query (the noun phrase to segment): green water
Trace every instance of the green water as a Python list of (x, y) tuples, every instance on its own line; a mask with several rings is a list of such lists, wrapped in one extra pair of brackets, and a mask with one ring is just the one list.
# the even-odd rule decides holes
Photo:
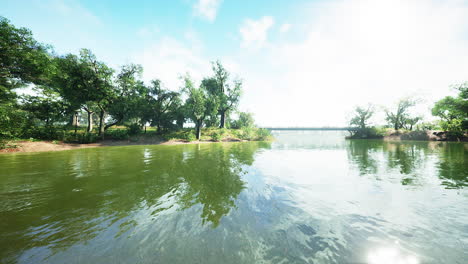
[(379, 141), (345, 141), (342, 132), (298, 131), (274, 132), (278, 141), (271, 143), (239, 143), (163, 146), (137, 146), (88, 149), (46, 153), (0, 155), (0, 263), (381, 263), (467, 263), (468, 257), (468, 143), (417, 142), (392, 143)]

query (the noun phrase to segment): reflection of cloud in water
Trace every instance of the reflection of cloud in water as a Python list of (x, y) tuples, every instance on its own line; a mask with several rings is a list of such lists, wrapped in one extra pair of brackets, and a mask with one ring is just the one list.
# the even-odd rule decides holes
[(405, 254), (405, 253), (395, 247), (379, 247), (369, 251), (367, 258), (369, 264), (418, 264), (420, 263), (418, 258), (412, 255)]

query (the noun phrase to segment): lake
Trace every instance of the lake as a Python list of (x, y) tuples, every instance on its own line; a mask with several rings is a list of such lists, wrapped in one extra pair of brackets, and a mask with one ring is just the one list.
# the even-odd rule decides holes
[(275, 131), (276, 142), (215, 143), (209, 144), (108, 147), (57, 152), (6, 154), (0, 156), (0, 263), (335, 263), (467, 263), (468, 257), (468, 144), (439, 142), (387, 142), (375, 140), (344, 140), (345, 133), (336, 131)]

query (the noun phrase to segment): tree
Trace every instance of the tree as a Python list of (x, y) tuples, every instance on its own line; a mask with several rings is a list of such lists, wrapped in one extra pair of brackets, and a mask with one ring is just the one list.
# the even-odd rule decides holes
[(162, 128), (168, 128), (172, 126), (174, 121), (177, 120), (177, 111), (181, 106), (182, 102), (180, 97), (180, 93), (168, 90), (163, 88), (160, 80), (153, 80), (149, 89), (149, 94), (147, 102), (147, 106), (149, 113), (151, 117), (151, 124), (157, 128), (157, 132), (161, 133)]
[(208, 93), (217, 101), (218, 107), (218, 115), (220, 115), (220, 129), (225, 127), (226, 116), (228, 112), (234, 110), (239, 102), (241, 93), (242, 81), (240, 80), (234, 80), (232, 84), (228, 84), (229, 78), (229, 74), (219, 61), (217, 61), (212, 63), (212, 68), (215, 76), (209, 78), (205, 78), (202, 82), (203, 86), (207, 89)]
[(197, 89), (191, 79), (188, 75), (184, 79), (185, 85), (183, 90), (187, 95), (187, 99), (185, 103), (185, 107), (187, 112), (188, 117), (194, 122), (196, 130), (196, 137), (199, 141), (201, 134), (201, 129), (205, 120), (207, 116), (214, 113), (218, 108), (215, 100), (210, 99), (207, 92), (206, 88), (203, 84)]
[(413, 126), (414, 128), (418, 122), (422, 120), (422, 117), (418, 116), (414, 116), (416, 117), (406, 117), (403, 121), (403, 127), (408, 130), (413, 130)]
[(349, 122), (351, 126), (355, 126), (361, 129), (365, 129), (368, 125), (369, 119), (373, 116), (374, 112), (374, 108), (371, 104), (366, 107), (359, 107), (359, 106), (355, 108), (355, 113), (354, 115)]
[(72, 107), (76, 109), (81, 108), (87, 112), (88, 116), (88, 124), (87, 131), (90, 132), (93, 130), (93, 115), (97, 110), (100, 111), (100, 121), (99, 132), (101, 135), (104, 130), (104, 121), (106, 112), (112, 101), (115, 96), (115, 92), (112, 85), (111, 81), (113, 70), (102, 62), (97, 61), (96, 57), (90, 50), (82, 49), (79, 57), (71, 54), (56, 59), (58, 70), (54, 77), (54, 83), (56, 88), (64, 99), (68, 101)]
[(62, 101), (58, 94), (53, 92), (54, 91), (41, 90), (39, 95), (26, 95), (22, 96), (22, 103), (21, 108), (26, 111), (30, 113), (32, 117), (42, 122), (47, 127), (53, 126), (55, 122), (65, 121), (65, 114), (67, 110), (67, 106), (65, 102)]
[(45, 76), (49, 68), (51, 58), (48, 53), (50, 47), (37, 42), (33, 37), (31, 31), (25, 28), (17, 28), (13, 25), (5, 18), (0, 16), (0, 102), (13, 99), (15, 96), (12, 90), (29, 83), (42, 84), (45, 80)]
[(392, 127), (396, 130), (398, 130), (404, 127), (406, 120), (408, 120), (409, 116), (408, 110), (412, 107), (417, 103), (417, 101), (411, 98), (404, 98), (400, 100), (399, 100), (397, 104), (396, 109), (394, 112), (389, 111), (387, 108), (386, 113), (386, 119)]
[(459, 93), (456, 97), (448, 96), (436, 102), (432, 110), (432, 114), (441, 118), (442, 119), (441, 124), (442, 128), (447, 131), (457, 131), (461, 133), (462, 130), (468, 129), (468, 83), (465, 83), (455, 87), (459, 92)]
[(231, 127), (233, 128), (237, 128), (249, 127), (247, 128), (253, 127), (255, 126), (255, 122), (253, 116), (253, 114), (248, 112), (239, 112), (238, 115), (238, 119), (232, 122)]
[(110, 123), (105, 125), (104, 130), (107, 130), (109, 127), (120, 124), (125, 121), (134, 118), (142, 117), (143, 108), (145, 108), (146, 98), (149, 92), (148, 89), (140, 79), (143, 70), (141, 65), (130, 64), (122, 66), (119, 74), (117, 75), (115, 83), (115, 93), (116, 95), (113, 99), (109, 107), (108, 112), (110, 116)]

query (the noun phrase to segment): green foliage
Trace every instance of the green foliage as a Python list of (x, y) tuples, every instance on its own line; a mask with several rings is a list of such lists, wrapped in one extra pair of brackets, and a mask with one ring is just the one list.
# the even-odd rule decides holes
[(254, 128), (250, 127), (245, 127), (240, 129), (239, 128), (239, 133), (238, 135), (240, 139), (245, 140), (254, 140), (256, 135), (255, 130)]
[(0, 16), (0, 103), (7, 101), (12, 100), (15, 96), (12, 90), (30, 83), (42, 84), (50, 68), (50, 57), (48, 53), (50, 47), (38, 43), (34, 38), (30, 30), (25, 28), (17, 28), (13, 25), (5, 18)]
[(348, 130), (351, 134), (350, 139), (376, 139), (384, 137), (386, 132), (384, 128), (368, 127), (365, 128), (355, 128)]
[(142, 131), (141, 127), (140, 125), (136, 123), (133, 123), (127, 126), (127, 131), (128, 135), (130, 135), (131, 136), (140, 134)]
[(237, 129), (247, 127), (253, 127), (255, 126), (255, 122), (252, 113), (244, 112), (239, 112), (238, 115), (238, 119), (231, 122), (231, 127)]
[(374, 112), (374, 107), (371, 105), (365, 108), (363, 107), (356, 107), (355, 109), (355, 113), (354, 117), (351, 118), (350, 123), (349, 121), (350, 126), (355, 126), (361, 129), (365, 129), (368, 125), (369, 119), (373, 116)]
[(213, 141), (217, 141), (218, 142), (222, 140), (223, 139), (226, 132), (225, 129), (218, 129), (220, 130), (216, 130), (211, 133), (211, 137)]
[(447, 137), (450, 139), (458, 139), (464, 137), (463, 120), (454, 118), (450, 120), (444, 120), (440, 121), (440, 126), (442, 130), (447, 131)]
[(27, 130), (33, 126), (29, 116), (28, 112), (19, 109), (16, 105), (12, 104), (0, 104), (0, 138), (20, 138), (25, 135)]
[(86, 144), (98, 142), (97, 141), (98, 138), (97, 135), (93, 133), (85, 132), (86, 133), (82, 133), (72, 134), (70, 133), (65, 136), (64, 139), (65, 142), (73, 143)]
[(467, 96), (468, 84), (464, 83), (458, 87), (459, 93), (457, 97), (448, 96), (436, 102), (432, 110), (432, 114), (441, 118), (442, 120), (440, 123), (441, 128), (446, 131), (450, 132), (451, 136), (457, 138), (462, 136), (464, 130), (468, 130), (468, 100)]
[(152, 126), (156, 126), (158, 134), (161, 133), (163, 129), (168, 130), (174, 128), (174, 121), (177, 120), (180, 114), (182, 102), (180, 95), (180, 93), (168, 90), (163, 88), (161, 82), (158, 80), (153, 80), (149, 88), (149, 92), (146, 101), (145, 108), (144, 112), (145, 120), (150, 122)]
[(107, 131), (106, 134), (107, 137), (116, 140), (128, 140), (129, 138), (129, 133), (127, 129), (111, 129)]
[(272, 134), (271, 134), (270, 130), (262, 128), (258, 128), (256, 132), (256, 140), (261, 141), (266, 141), (271, 139), (272, 138)]
[(219, 61), (217, 61), (212, 63), (212, 68), (214, 75), (213, 77), (206, 78), (202, 80), (202, 85), (211, 97), (215, 102), (217, 106), (217, 112), (220, 116), (220, 127), (223, 128), (225, 127), (226, 116), (228, 112), (234, 110), (237, 106), (239, 102), (241, 93), (242, 84), (242, 80), (235, 80), (231, 83), (229, 83), (229, 74), (227, 71)]
[(416, 124), (419, 119), (413, 119), (413, 118), (409, 116), (409, 112), (408, 112), (410, 108), (416, 105), (417, 101), (417, 100), (410, 98), (404, 98), (400, 100), (399, 100), (396, 106), (396, 108), (393, 112), (387, 109), (386, 112), (386, 119), (390, 126), (397, 130), (404, 128), (408, 121), (412, 122), (411, 127), (415, 124), (414, 122), (415, 120)]

